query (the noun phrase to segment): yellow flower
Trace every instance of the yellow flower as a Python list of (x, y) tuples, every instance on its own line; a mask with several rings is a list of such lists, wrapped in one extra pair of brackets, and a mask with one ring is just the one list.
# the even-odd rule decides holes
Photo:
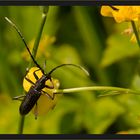
[[(36, 114), (36, 108), (37, 110), (37, 115), (42, 115), (46, 113), (50, 110), (53, 109), (57, 102), (59, 98), (62, 94), (56, 94), (54, 100), (50, 99), (48, 96), (43, 93), (40, 97), (37, 102), (37, 108), (34, 106), (32, 110), (33, 113)], [(54, 91), (59, 88), (60, 84), (58, 80), (57, 79), (53, 79), (52, 77), (52, 81), (54, 84), (54, 89), (44, 88), (43, 87), (43, 91), (47, 92), (49, 95), (53, 96)], [(31, 81), (35, 83), (36, 81), (35, 76), (34, 78), (33, 72), (39, 68), (37, 67), (32, 67), (27, 74), (26, 77), (31, 80)], [(28, 92), (30, 88), (33, 85), (24, 78), (23, 83), (23, 87), (26, 92)], [(39, 78), (41, 78), (42, 74), (43, 75), (41, 71), (41, 70), (37, 71), (36, 73)], [(48, 85), (50, 85), (51, 87), (52, 84), (48, 79), (45, 84)]]
[(138, 21), (138, 20), (140, 16), (140, 6), (112, 6), (114, 7), (108, 6), (102, 6), (101, 9), (101, 14), (104, 16), (114, 17), (115, 21), (119, 23), (121, 22), (128, 21)]

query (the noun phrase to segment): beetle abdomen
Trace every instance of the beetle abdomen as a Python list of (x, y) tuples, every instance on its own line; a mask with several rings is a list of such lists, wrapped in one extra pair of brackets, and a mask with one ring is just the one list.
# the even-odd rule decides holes
[(36, 90), (31, 88), (25, 97), (20, 106), (19, 110), (21, 115), (25, 115), (28, 114), (37, 102), (37, 101), (41, 95), (41, 92), (37, 91)]

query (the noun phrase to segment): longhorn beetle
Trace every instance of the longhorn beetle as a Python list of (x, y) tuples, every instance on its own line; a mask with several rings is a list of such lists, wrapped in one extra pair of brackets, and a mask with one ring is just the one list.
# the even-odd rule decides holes
[[(6, 17), (5, 18), (15, 29), (21, 38), (28, 52), (34, 63), (38, 68), (38, 69), (33, 72), (34, 78), (35, 76), (36, 81), (35, 83), (33, 82), (25, 76), (25, 79), (32, 84), (32, 85), (29, 90), (27, 94), (26, 95), (22, 95), (15, 97), (13, 97), (13, 100), (18, 100), (22, 101), (20, 106), (19, 108), (20, 114), (24, 116), (24, 115), (28, 114), (35, 105), (36, 105), (37, 108), (37, 102), (41, 95), (44, 94), (48, 96), (51, 100), (54, 100), (55, 96), (55, 94), (59, 94), (57, 93), (53, 93), (53, 96), (52, 96), (48, 93), (42, 90), (42, 89), (46, 87), (47, 88), (52, 89), (54, 88), (54, 84), (51, 77), (51, 74), (57, 69), (64, 66), (73, 66), (78, 68), (82, 70), (87, 74), (89, 73), (82, 67), (78, 65), (72, 64), (62, 64), (53, 68), (50, 72), (46, 73), (44, 71), (41, 67), (36, 61), (32, 54), (31, 53), (23, 36), (20, 31), (14, 23)], [(40, 69), (43, 74), (41, 78), (39, 78), (36, 73), (38, 71), (39, 71)], [(49, 86), (44, 83), (49, 79), (52, 85), (53, 86)], [(34, 117), (37, 118), (37, 116)]]

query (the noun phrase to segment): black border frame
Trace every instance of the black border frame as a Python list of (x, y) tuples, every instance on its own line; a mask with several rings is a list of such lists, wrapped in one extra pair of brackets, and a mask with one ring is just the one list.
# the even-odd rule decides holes
[[(86, 0), (88, 1), (84, 0), (0, 0), (0, 6), (35, 6), (48, 5), (69, 6), (79, 5), (80, 6), (90, 6), (97, 5), (95, 6), (108, 5), (140, 5), (140, 0), (134, 0), (136, 1), (130, 0)], [(28, 140), (37, 139), (102, 139), (109, 139), (113, 140), (118, 139), (128, 139), (126, 140), (133, 139), (140, 139), (140, 135), (132, 134), (127, 135), (121, 134), (0, 134), (0, 139), (30, 139)]]
[(0, 0), (0, 6), (34, 6), (49, 5), (53, 5), (68, 6), (81, 5), (85, 6), (100, 5), (98, 6), (103, 5), (140, 5), (140, 0), (134, 0), (136, 1), (130, 0), (86, 0), (88, 1), (84, 0)]
[(37, 139), (102, 139), (100, 140), (107, 139), (115, 140), (118, 139), (127, 139), (125, 140), (134, 139), (140, 139), (140, 135), (130, 134), (128, 135), (124, 134), (126, 135), (122, 134), (1, 134), (0, 137), (0, 139), (27, 139), (25, 140), (30, 139), (28, 140)]

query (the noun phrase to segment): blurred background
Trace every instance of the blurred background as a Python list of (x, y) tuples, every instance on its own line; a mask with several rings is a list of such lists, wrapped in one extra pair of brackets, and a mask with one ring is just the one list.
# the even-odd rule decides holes
[[(66, 88), (89, 86), (114, 86), (128, 88), (139, 89), (140, 81), (138, 74), (139, 55), (140, 51), (137, 43), (130, 41), (130, 36), (122, 33), (129, 25), (128, 23), (117, 24), (112, 18), (102, 17), (100, 13), (100, 7), (96, 6), (67, 6), (63, 7), (59, 6), (50, 6), (50, 7), (37, 54), (37, 62), (43, 67), (46, 59), (46, 66), (45, 71), (47, 72), (56, 66), (65, 63), (72, 63), (80, 65), (87, 69), (91, 73), (89, 77), (85, 76), (83, 72), (75, 68), (71, 68), (65, 67), (60, 69), (53, 73), (52, 77), (59, 79), (61, 89)], [(100, 92), (85, 91), (77, 93), (64, 94), (57, 103), (56, 107), (45, 115), (39, 116), (37, 120), (34, 119), (34, 115), (30, 113), (26, 116), (23, 133), (26, 134), (104, 134), (114, 133), (140, 133), (140, 96), (136, 95), (128, 94), (119, 95), (115, 96), (99, 97)], [(29, 55), (21, 39), (13, 28), (6, 21), (3, 17), (7, 17), (15, 23), (24, 35), (26, 41), (31, 49), (38, 32), (41, 21), (41, 16), (42, 12), (40, 7), (26, 6), (0, 6), (0, 134), (17, 134), (20, 120), (19, 108), (20, 102), (18, 101), (12, 101), (12, 97), (23, 94), (23, 88), (22, 84), (30, 59)]]

